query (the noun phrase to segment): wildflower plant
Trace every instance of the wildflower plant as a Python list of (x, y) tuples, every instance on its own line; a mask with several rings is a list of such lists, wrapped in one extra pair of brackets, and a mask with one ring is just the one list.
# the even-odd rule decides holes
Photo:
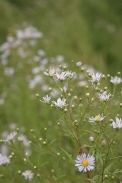
[[(87, 74), (88, 85), (81, 89), (78, 85), (79, 76), (78, 75), (78, 71), (75, 67), (71, 67), (75, 70), (69, 72), (76, 73), (74, 78), (73, 74), (69, 81), (67, 75), (67, 71), (62, 68), (61, 77), (57, 74), (58, 78), (56, 81), (54, 77), (50, 78), (55, 82), (59, 89), (59, 98), (57, 98), (57, 102), (50, 101), (51, 108), (57, 110), (60, 118), (57, 120), (57, 124), (62, 131), (64, 132), (64, 136), (68, 137), (72, 142), (73, 149), (77, 149), (78, 154), (76, 155), (76, 159), (74, 160), (74, 164), (77, 168), (77, 170), (83, 174), (85, 173), (87, 182), (111, 182), (117, 180), (121, 180), (121, 176), (122, 170), (117, 167), (115, 169), (116, 160), (122, 160), (122, 154), (116, 149), (117, 142), (119, 139), (120, 131), (122, 127), (122, 119), (117, 117), (121, 115), (119, 106), (118, 109), (117, 114), (113, 115), (114, 107), (116, 99), (115, 91), (112, 95), (106, 88), (108, 87), (101, 88), (105, 84), (101, 81), (109, 78), (100, 73), (92, 73), (87, 70), (83, 70), (83, 66), (78, 70), (83, 73), (85, 77)], [(76, 153), (72, 153), (65, 149), (61, 147), (61, 151), (65, 153), (68, 159), (73, 163), (73, 158)], [(62, 88), (67, 85), (67, 89), (65, 92)], [(82, 66), (76, 63), (76, 66)], [(113, 82), (111, 80), (107, 83), (109, 86), (109, 82)], [(115, 117), (116, 120), (110, 119)], [(116, 82), (119, 84), (121, 82)], [(118, 130), (113, 130), (116, 128)]]
[[(101, 73), (79, 61), (71, 61), (70, 64), (64, 62), (63, 56), (58, 56), (55, 58), (47, 58), (45, 51), (39, 48), (37, 44), (38, 40), (43, 37), (42, 33), (32, 26), (22, 29), (17, 29), (14, 36), (8, 36), (6, 42), (0, 46), (0, 61), (3, 68), (0, 74), (4, 77), (7, 84), (2, 83), (1, 96), (0, 103), (1, 107), (5, 105), (3, 101), (11, 96), (14, 105), (18, 101), (17, 107), (21, 105), (22, 114), (20, 118), (20, 123), (12, 124), (8, 127), (3, 125), (5, 131), (1, 131), (0, 144), (0, 182), (10, 182), (63, 183), (81, 182), (96, 183), (116, 183), (122, 181), (122, 150), (121, 152), (122, 139), (121, 135), (122, 131), (122, 90), (121, 85), (122, 81), (120, 71), (115, 77)], [(15, 120), (20, 114), (10, 110), (10, 116), (15, 116)], [(10, 89), (5, 92), (8, 84)], [(26, 72), (22, 72), (26, 65)], [(14, 97), (13, 93), (17, 93), (17, 97)], [(20, 60), (16, 65), (15, 60)], [(26, 105), (29, 110), (24, 110)], [(10, 103), (8, 99), (8, 105), (10, 108)], [(25, 82), (25, 87), (21, 84)], [(25, 120), (28, 114), (28, 120)], [(17, 90), (20, 86), (20, 91)], [(20, 100), (17, 99), (21, 96)]]

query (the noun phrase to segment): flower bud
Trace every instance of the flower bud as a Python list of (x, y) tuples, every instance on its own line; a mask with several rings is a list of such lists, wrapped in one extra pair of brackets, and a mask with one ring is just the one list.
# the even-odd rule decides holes
[(86, 93), (86, 97), (88, 97), (89, 99), (90, 94), (88, 93)]
[(90, 140), (88, 141), (92, 141), (90, 142), (94, 141), (94, 137), (90, 136), (88, 139)]
[(39, 94), (37, 92), (36, 97), (39, 98)]

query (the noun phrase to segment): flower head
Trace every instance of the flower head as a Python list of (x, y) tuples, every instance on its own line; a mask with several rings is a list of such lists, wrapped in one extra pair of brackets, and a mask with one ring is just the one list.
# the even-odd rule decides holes
[(59, 100), (58, 98), (56, 103), (54, 100), (53, 104), (58, 107), (61, 108), (65, 107), (67, 104), (66, 103), (66, 99), (64, 97), (63, 99), (59, 98)]
[(5, 155), (0, 154), (0, 165), (4, 165), (10, 163), (10, 159)]
[(62, 72), (60, 73), (56, 72), (55, 75), (57, 80), (61, 80), (61, 81), (65, 80), (67, 76), (67, 72)]
[(50, 75), (48, 76), (53, 77), (55, 73), (55, 69), (51, 67), (50, 68), (48, 72), (44, 72), (45, 75)]
[(77, 156), (76, 160), (74, 161), (76, 162), (75, 165), (76, 166), (78, 167), (78, 171), (81, 172), (83, 171), (84, 172), (90, 171), (94, 169), (95, 157), (91, 155), (88, 154), (87, 156), (85, 153), (80, 154), (82, 155)]
[(73, 76), (75, 73), (71, 71), (66, 71), (66, 77), (69, 78), (73, 78)]
[(14, 138), (17, 134), (17, 132), (13, 132), (11, 133), (7, 136), (6, 140), (3, 140), (7, 142), (13, 140)]
[(44, 98), (43, 96), (43, 101), (42, 102), (49, 104), (51, 97), (50, 98), (47, 94)]
[(82, 64), (81, 60), (80, 62), (79, 60), (76, 64), (76, 66), (80, 67)]
[(95, 73), (97, 74), (93, 73), (91, 75), (91, 79), (90, 80), (92, 84), (97, 83), (99, 82), (102, 76), (102, 74), (100, 73)]
[(22, 172), (22, 177), (23, 175), (26, 180), (31, 180), (33, 178), (34, 174), (34, 172), (33, 174), (31, 170), (27, 170), (24, 172)]
[(113, 96), (109, 93), (108, 95), (107, 92), (108, 91), (104, 91), (102, 94), (98, 94), (98, 99), (99, 97), (100, 101), (106, 101), (111, 100), (109, 99)]
[(114, 119), (111, 125), (113, 128), (118, 128), (116, 129), (122, 128), (122, 119), (120, 117), (120, 120), (117, 116), (114, 122)]
[(122, 81), (122, 79), (120, 77), (114, 76), (116, 77), (111, 77), (111, 78), (110, 82), (114, 84), (115, 85), (120, 84)]
[(103, 114), (102, 116), (99, 115), (101, 114), (98, 115), (94, 117), (89, 118), (89, 122), (100, 122), (104, 120), (105, 116), (103, 118)]

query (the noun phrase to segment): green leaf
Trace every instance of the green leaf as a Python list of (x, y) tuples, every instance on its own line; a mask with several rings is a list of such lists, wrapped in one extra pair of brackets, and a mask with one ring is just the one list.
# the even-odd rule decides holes
[(105, 155), (103, 154), (101, 155), (99, 154), (96, 155), (96, 160), (101, 162), (102, 165), (103, 163), (102, 155), (103, 156)]
[(109, 173), (110, 170), (112, 165), (114, 165), (112, 163), (106, 167), (104, 171), (106, 174)]
[(70, 162), (74, 163), (74, 161), (71, 156), (67, 151), (62, 148), (60, 148), (68, 158), (70, 161)]
[(57, 139), (53, 139), (55, 140), (52, 140), (49, 144), (50, 147)]

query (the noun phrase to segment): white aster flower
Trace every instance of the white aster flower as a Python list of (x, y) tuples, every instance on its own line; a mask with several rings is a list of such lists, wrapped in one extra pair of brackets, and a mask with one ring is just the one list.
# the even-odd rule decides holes
[(66, 92), (67, 90), (67, 86), (62, 87), (64, 88), (60, 88), (61, 92)]
[(10, 163), (10, 159), (5, 155), (0, 154), (0, 165), (4, 165)]
[(71, 78), (73, 78), (74, 72), (70, 71), (66, 71), (66, 77)]
[(80, 62), (79, 60), (76, 64), (76, 66), (80, 67), (82, 64), (81, 60)]
[(120, 120), (117, 116), (115, 119), (116, 119), (114, 122), (114, 119), (111, 125), (113, 128), (118, 128), (116, 129), (122, 128), (122, 119), (120, 117)]
[(107, 95), (107, 91), (105, 91), (101, 94), (98, 94), (98, 99), (99, 97), (100, 101), (107, 101), (111, 99), (112, 96), (109, 92)]
[(81, 172), (83, 171), (84, 172), (90, 171), (94, 169), (95, 157), (92, 155), (88, 155), (90, 154), (86, 155), (85, 153), (80, 154), (82, 155), (77, 156), (77, 157), (75, 161), (76, 162), (75, 165), (76, 166), (78, 167), (78, 171)]
[(94, 117), (89, 118), (89, 122), (100, 122), (104, 120), (105, 116), (103, 118), (103, 114), (102, 117), (100, 114)]
[(63, 99), (59, 98), (58, 97), (57, 102), (53, 101), (53, 104), (58, 107), (61, 108), (65, 107), (67, 104), (66, 103), (66, 99), (64, 97)]
[(49, 104), (51, 97), (50, 98), (47, 94), (44, 98), (43, 96), (43, 101), (42, 102)]
[(27, 180), (29, 180), (33, 179), (34, 173), (33, 174), (31, 170), (27, 170), (24, 172), (22, 172), (22, 176)]
[(97, 74), (93, 73), (91, 75), (91, 79), (90, 80), (92, 84), (97, 83), (99, 82), (102, 76), (102, 74), (100, 73), (95, 73)]
[(55, 75), (57, 80), (61, 80), (61, 81), (65, 80), (67, 76), (67, 72), (62, 72), (60, 73), (56, 72)]
[(17, 134), (17, 132), (13, 132), (11, 133), (7, 136), (6, 140), (3, 141), (8, 142), (14, 139), (14, 138)]
[(48, 76), (53, 77), (55, 73), (55, 69), (51, 67), (50, 68), (48, 72), (44, 72), (45, 75), (50, 75)]
[(120, 77), (114, 76), (116, 77), (111, 77), (110, 83), (111, 82), (115, 85), (120, 84), (122, 81), (122, 79)]

